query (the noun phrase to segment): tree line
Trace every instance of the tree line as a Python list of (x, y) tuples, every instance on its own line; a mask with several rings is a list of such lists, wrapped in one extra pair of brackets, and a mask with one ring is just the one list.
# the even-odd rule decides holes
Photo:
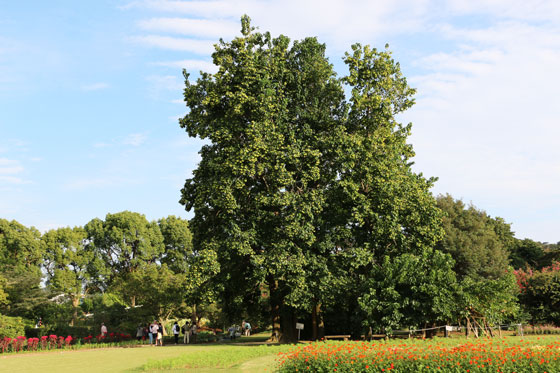
[(82, 227), (52, 229), (42, 234), (35, 228), (28, 228), (15, 221), (0, 220), (0, 315), (24, 317), (30, 327), (39, 319), (51, 327), (99, 325), (103, 321), (115, 328), (132, 330), (141, 322), (146, 322), (153, 319), (166, 320), (172, 317), (187, 317), (199, 320), (197, 306), (211, 299), (213, 290), (206, 285), (218, 269), (212, 254), (193, 249), (191, 232), (186, 220), (173, 216), (149, 222), (144, 215), (134, 212), (124, 211), (113, 214), (107, 214), (104, 220), (95, 218)]

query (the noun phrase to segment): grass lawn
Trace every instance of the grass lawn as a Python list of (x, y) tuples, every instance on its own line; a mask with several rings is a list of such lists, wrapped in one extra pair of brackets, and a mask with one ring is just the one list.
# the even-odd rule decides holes
[[(257, 344), (266, 338), (262, 335), (249, 338), (242, 338), (233, 343), (168, 346), (160, 347), (117, 348), (97, 349), (66, 350), (47, 352), (12, 354), (0, 355), (0, 371), (13, 372), (25, 372), (38, 371), (43, 373), (52, 372), (127, 372), (154, 371), (211, 372), (242, 372), (246, 373), (267, 372), (272, 372), (275, 365), (276, 353), (281, 350), (286, 350), (289, 346), (265, 346)], [(243, 342), (250, 344), (244, 346)]]

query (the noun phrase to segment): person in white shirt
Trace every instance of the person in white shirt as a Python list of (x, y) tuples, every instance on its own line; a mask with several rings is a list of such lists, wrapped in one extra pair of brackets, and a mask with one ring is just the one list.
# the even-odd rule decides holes
[(175, 344), (177, 345), (178, 344), (178, 340), (180, 332), (180, 328), (177, 321), (176, 321), (173, 326), (173, 332), (175, 340)]
[(102, 336), (106, 336), (108, 331), (107, 332), (107, 328), (103, 322), (101, 325), (101, 334)]
[[(151, 345), (153, 341), (157, 341), (157, 335), (159, 327), (158, 326), (157, 322), (154, 320), (155, 321), (151, 324), (150, 325), (150, 330), (149, 328), (150, 334), (150, 343)], [(157, 345), (157, 342), (156, 343)]]

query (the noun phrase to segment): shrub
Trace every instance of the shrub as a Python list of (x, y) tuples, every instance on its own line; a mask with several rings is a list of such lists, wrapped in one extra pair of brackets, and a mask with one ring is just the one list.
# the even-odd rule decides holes
[(20, 317), (12, 317), (0, 315), (0, 337), (4, 337), (15, 338), (25, 334), (25, 324), (24, 320)]

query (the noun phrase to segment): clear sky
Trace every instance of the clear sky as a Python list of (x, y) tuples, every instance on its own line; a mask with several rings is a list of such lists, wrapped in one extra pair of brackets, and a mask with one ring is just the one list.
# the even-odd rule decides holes
[(355, 41), (381, 48), (388, 42), (411, 85), (418, 89), (417, 104), (400, 119), (414, 124), (410, 141), (417, 152), (415, 170), (439, 178), (433, 194), (448, 193), (511, 223), (517, 237), (550, 242), (560, 241), (560, 103), (560, 2), (540, 0), (409, 0), (330, 1), (324, 0), (212, 1), (0, 0), (0, 217), (43, 230), (63, 226), (82, 225), (109, 212), (128, 210), (144, 213), (150, 220), (172, 215), (191, 218), (178, 203), (181, 186), (197, 165), (200, 141), (188, 138), (176, 120), (186, 112), (182, 97), (183, 79), (180, 69), (213, 71), (210, 55), (219, 37), (229, 40), (240, 32), (239, 17), (246, 12), (260, 29), (296, 39), (314, 35), (327, 45), (327, 52), (339, 75), (345, 73), (341, 58)]

